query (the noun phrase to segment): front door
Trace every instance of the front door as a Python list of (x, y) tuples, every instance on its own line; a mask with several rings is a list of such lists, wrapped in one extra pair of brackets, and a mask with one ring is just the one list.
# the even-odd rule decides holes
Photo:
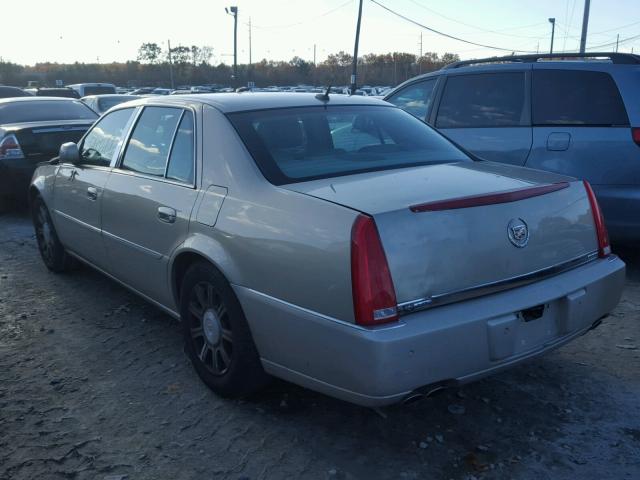
[(168, 263), (171, 254), (186, 238), (191, 212), (197, 196), (195, 181), (195, 157), (194, 112), (180, 108), (151, 106), (145, 108), (137, 121), (119, 164), (112, 172), (104, 191), (103, 204), (103, 234), (112, 273), (118, 278), (141, 293), (166, 306), (171, 306), (173, 302), (169, 280)]
[(54, 193), (54, 219), (59, 237), (66, 248), (103, 269), (105, 262), (105, 251), (101, 236), (101, 205), (103, 189), (111, 172), (111, 162), (116, 156), (134, 109), (126, 109), (114, 112), (100, 119), (85, 136), (80, 145), (80, 161), (75, 164), (61, 164), (57, 172)]

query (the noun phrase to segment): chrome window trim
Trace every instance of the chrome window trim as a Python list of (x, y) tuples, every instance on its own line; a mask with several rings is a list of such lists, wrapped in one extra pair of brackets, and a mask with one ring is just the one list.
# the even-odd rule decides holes
[(573, 269), (591, 262), (598, 258), (598, 252), (594, 251), (558, 264), (521, 275), (516, 276), (463, 289), (444, 293), (403, 302), (397, 305), (398, 312), (400, 316), (406, 315), (427, 309), (481, 296), (496, 293), (510, 289), (528, 285), (535, 282), (567, 271)]
[[(125, 174), (147, 179), (153, 180), (193, 189), (197, 188), (197, 117), (195, 109), (190, 106), (159, 104), (154, 103), (152, 104), (146, 104), (136, 107), (138, 111), (133, 122), (124, 138), (117, 160), (113, 165), (113, 173)], [(162, 108), (172, 108), (182, 110), (181, 114), (172, 138), (171, 148), (170, 148), (165, 166), (165, 171), (163, 176), (156, 176), (122, 168), (122, 164), (127, 147), (137, 124), (144, 110), (149, 107)], [(184, 115), (187, 110), (193, 115), (194, 124), (193, 145), (193, 182), (183, 182), (166, 178), (166, 174), (178, 129)]]

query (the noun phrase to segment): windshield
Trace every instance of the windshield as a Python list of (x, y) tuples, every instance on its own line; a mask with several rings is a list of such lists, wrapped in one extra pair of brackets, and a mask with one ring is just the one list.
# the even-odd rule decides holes
[(115, 86), (84, 86), (84, 96), (94, 95), (109, 94), (116, 94)]
[(98, 117), (93, 111), (82, 102), (70, 100), (68, 101), (54, 101), (48, 100), (37, 101), (19, 101), (0, 104), (0, 124), (43, 121), (62, 120), (94, 120)]
[(266, 178), (272, 183), (278, 185), (365, 172), (451, 162), (472, 161), (465, 154), (426, 124), (398, 108), (379, 106), (317, 106), (319, 107), (296, 108), (233, 113), (229, 118)]
[(123, 96), (118, 96), (102, 97), (98, 99), (99, 109), (100, 112), (104, 112), (108, 110), (112, 107), (121, 103), (134, 100), (139, 97), (128, 95), (121, 95)]

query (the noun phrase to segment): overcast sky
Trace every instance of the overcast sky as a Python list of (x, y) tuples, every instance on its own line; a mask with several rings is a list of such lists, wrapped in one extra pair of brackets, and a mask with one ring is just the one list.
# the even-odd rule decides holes
[[(2, 24), (3, 40), (2, 59), (25, 64), (47, 61), (58, 62), (108, 62), (135, 59), (141, 42), (156, 42), (165, 48), (168, 38), (172, 45), (208, 45), (214, 48), (214, 62), (232, 63), (233, 18), (225, 14), (225, 7), (235, 3), (218, 0), (184, 0), (176, 2), (143, 0), (109, 0), (105, 2), (30, 0), (28, 12)], [(513, 50), (529, 51), (548, 50), (551, 27), (547, 18), (556, 17), (555, 50), (569, 50), (578, 48), (584, 0), (375, 0), (387, 7), (428, 26), (473, 42)], [(344, 50), (352, 53), (358, 0), (236, 0), (239, 11), (238, 33), (239, 63), (249, 61), (249, 18), (252, 23), (252, 56), (254, 63), (260, 59), (289, 60), (295, 55), (313, 61), (313, 45), (317, 46), (317, 60), (321, 61), (330, 53)], [(420, 32), (423, 31), (423, 51), (458, 53), (463, 59), (507, 53), (463, 43), (438, 36), (395, 16), (370, 0), (364, 0), (360, 48), (360, 54), (402, 51), (418, 54), (420, 50)], [(603, 50), (615, 49), (616, 34), (621, 35), (620, 51), (640, 51), (640, 0), (592, 0), (588, 45)]]

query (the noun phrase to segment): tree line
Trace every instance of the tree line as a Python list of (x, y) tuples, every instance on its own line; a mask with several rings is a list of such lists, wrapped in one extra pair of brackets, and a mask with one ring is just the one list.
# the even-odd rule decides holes
[[(306, 84), (321, 85), (348, 85), (353, 56), (343, 51), (328, 56), (326, 60), (316, 64), (297, 56), (288, 61), (261, 60), (255, 63), (238, 65), (238, 78), (233, 79), (233, 66), (221, 63), (211, 64), (213, 49), (208, 46), (177, 46), (165, 51), (157, 43), (146, 43), (140, 46), (136, 60), (116, 63), (39, 63), (32, 66), (25, 66), (0, 60), (0, 84), (24, 86), (31, 81), (36, 81), (42, 86), (54, 86), (59, 79), (65, 84), (88, 82), (107, 82), (122, 86), (146, 86), (171, 87), (171, 76), (173, 76), (173, 86), (213, 84), (242, 86), (251, 81), (258, 86)], [(440, 55), (429, 51), (420, 57), (406, 52), (391, 52), (384, 54), (368, 54), (358, 58), (358, 81), (360, 85), (395, 85), (418, 74), (436, 70), (449, 63), (459, 60), (458, 55), (447, 53)]]

